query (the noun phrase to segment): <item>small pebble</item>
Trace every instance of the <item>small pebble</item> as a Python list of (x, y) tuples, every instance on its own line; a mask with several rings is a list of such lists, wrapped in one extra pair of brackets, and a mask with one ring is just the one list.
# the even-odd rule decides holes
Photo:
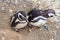
[(10, 3), (11, 1), (12, 0), (7, 0), (7, 3)]
[(1, 39), (4, 40), (5, 40), (5, 36), (6, 32), (2, 32), (2, 36)]
[(32, 31), (29, 27), (29, 32), (33, 32)]
[(12, 13), (14, 11), (11, 9), (9, 9), (9, 12)]
[(5, 9), (4, 5), (1, 9), (3, 12)]
[(54, 40), (53, 37), (52, 40)]
[(31, 0), (25, 0), (29, 3)]
[(58, 26), (55, 27), (58, 29), (60, 28), (59, 26)]
[(18, 2), (18, 0), (15, 0), (15, 4), (19, 3)]

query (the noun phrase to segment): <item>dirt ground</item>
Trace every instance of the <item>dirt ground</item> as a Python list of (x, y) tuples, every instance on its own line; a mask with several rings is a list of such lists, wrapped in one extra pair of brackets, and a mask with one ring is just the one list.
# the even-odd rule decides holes
[[(49, 28), (48, 27), (49, 30), (44, 29), (43, 25), (40, 29), (37, 29), (35, 26), (33, 29), (32, 28), (30, 33), (27, 28), (22, 30), (19, 31), (21, 32), (17, 32), (13, 30), (10, 26), (9, 21), (10, 21), (10, 17), (15, 13), (15, 11), (23, 10), (27, 13), (32, 9), (33, 5), (32, 3), (32, 5), (22, 1), (20, 2), (19, 0), (18, 5), (14, 4), (14, 1), (12, 0), (10, 2), (8, 1), (6, 2), (5, 0), (3, 4), (2, 0), (0, 0), (0, 40), (60, 40), (60, 21), (58, 22), (53, 21), (51, 22), (48, 21), (47, 24)], [(59, 19), (57, 20), (60, 20), (59, 17), (55, 17)], [(21, 6), (21, 4), (22, 4), (22, 5)]]

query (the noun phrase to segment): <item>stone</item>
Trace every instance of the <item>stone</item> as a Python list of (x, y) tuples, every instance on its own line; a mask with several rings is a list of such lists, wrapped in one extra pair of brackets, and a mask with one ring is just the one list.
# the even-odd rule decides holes
[(4, 5), (2, 8), (1, 6), (1, 10), (4, 11), (5, 9)]
[(14, 11), (11, 9), (9, 9), (9, 12), (12, 13)]
[(15, 4), (18, 4), (18, 0), (15, 0)]

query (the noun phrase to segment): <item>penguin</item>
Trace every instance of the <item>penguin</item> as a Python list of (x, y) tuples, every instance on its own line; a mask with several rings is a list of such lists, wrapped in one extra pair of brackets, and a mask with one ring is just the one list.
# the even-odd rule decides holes
[(43, 24), (44, 28), (48, 28), (44, 25), (46, 23), (48, 18), (53, 17), (55, 15), (55, 11), (53, 9), (41, 10), (35, 8), (31, 10), (28, 14), (29, 18), (28, 16), (28, 20), (30, 24), (39, 28), (40, 28), (41, 24), (42, 26)]
[(28, 21), (27, 16), (27, 14), (23, 11), (19, 11), (17, 12), (11, 17), (10, 22), (11, 27), (18, 32), (19, 32), (20, 29), (25, 27), (26, 26)]
[(29, 23), (34, 26), (40, 27), (40, 26), (45, 24), (47, 19), (47, 16), (44, 15), (44, 11), (42, 10), (40, 10), (35, 8), (31, 10), (28, 14), (29, 17), (28, 18)]

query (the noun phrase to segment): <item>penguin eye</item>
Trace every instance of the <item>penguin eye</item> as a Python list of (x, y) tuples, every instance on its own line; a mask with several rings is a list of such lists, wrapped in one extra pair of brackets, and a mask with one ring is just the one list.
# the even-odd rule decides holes
[(52, 17), (53, 17), (53, 15), (49, 16)]
[(54, 17), (54, 14), (51, 13), (47, 15), (50, 17)]
[(22, 19), (22, 16), (20, 16), (18, 17)]
[(26, 18), (20, 15), (20, 17), (19, 15), (20, 20), (26, 20)]

